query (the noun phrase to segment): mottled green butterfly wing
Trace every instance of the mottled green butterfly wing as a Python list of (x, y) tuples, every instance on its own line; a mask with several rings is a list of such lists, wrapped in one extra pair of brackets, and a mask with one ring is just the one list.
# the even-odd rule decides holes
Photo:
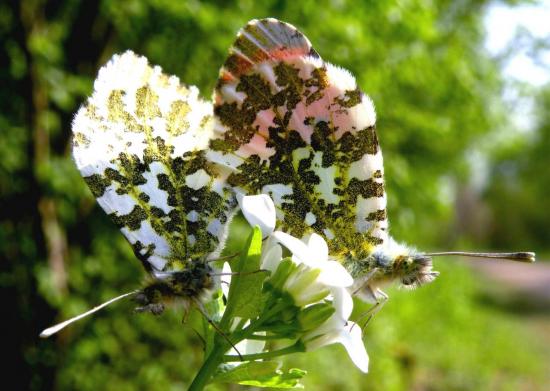
[(132, 246), (136, 255), (153, 274), (183, 270), (192, 262), (198, 259), (203, 260), (219, 252), (225, 236), (225, 229), (235, 206), (234, 193), (227, 187), (225, 175), (205, 160), (205, 152), (213, 133), (212, 104), (199, 99), (197, 88), (181, 85), (177, 77), (164, 75), (159, 66), (151, 67), (145, 58), (128, 52), (115, 56), (101, 69), (94, 85), (94, 93), (77, 113), (73, 123), (73, 154), (77, 166), (100, 205), (119, 227)]
[(307, 38), (292, 26), (274, 19), (253, 20), (240, 31), (223, 67), (214, 94), (215, 132), (208, 158), (229, 172), (228, 183), (238, 191), (246, 194), (269, 193), (274, 200), (281, 229), (297, 237), (303, 237), (315, 232), (327, 239), (332, 255), (346, 259), (363, 259), (387, 239), (386, 198), (384, 190), (382, 157), (375, 131), (375, 112), (371, 100), (360, 91), (353, 76), (345, 70), (324, 62), (312, 48)]

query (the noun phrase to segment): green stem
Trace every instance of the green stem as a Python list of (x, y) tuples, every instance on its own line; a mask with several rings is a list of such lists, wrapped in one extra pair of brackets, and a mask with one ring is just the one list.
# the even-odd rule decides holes
[[(224, 352), (228, 350), (230, 346), (220, 335), (216, 335), (212, 349), (206, 360), (194, 379), (190, 386), (189, 391), (201, 391), (207, 385), (215, 371), (222, 362), (237, 361), (246, 361), (264, 358), (269, 358), (296, 352), (305, 351), (303, 344), (299, 342), (289, 347), (277, 351), (238, 356), (224, 355)], [(243, 330), (235, 332), (227, 336), (235, 344), (244, 339), (250, 336), (267, 321), (290, 305), (282, 300), (278, 302), (266, 307), (271, 309), (263, 314), (256, 320)], [(232, 316), (229, 306), (225, 308), (223, 316), (218, 325), (222, 332), (228, 331)]]
[(226, 349), (225, 343), (217, 343), (215, 342), (214, 346), (208, 357), (194, 379), (189, 388), (189, 391), (202, 391), (207, 384), (218, 367), (223, 361), (223, 354)]
[[(276, 304), (274, 304), (272, 308), (261, 315), (258, 319), (254, 321), (247, 327), (239, 332), (235, 333), (239, 340), (246, 339), (261, 327), (264, 323), (268, 321), (274, 316), (280, 313), (284, 309), (289, 306), (288, 303), (280, 302)], [(266, 305), (266, 309), (271, 307)]]
[(239, 356), (235, 355), (226, 355), (221, 358), (223, 362), (248, 361), (256, 360), (261, 359), (271, 358), (298, 352), (305, 352), (305, 346), (301, 342), (297, 342), (297, 343), (286, 348), (274, 351), (251, 354)]

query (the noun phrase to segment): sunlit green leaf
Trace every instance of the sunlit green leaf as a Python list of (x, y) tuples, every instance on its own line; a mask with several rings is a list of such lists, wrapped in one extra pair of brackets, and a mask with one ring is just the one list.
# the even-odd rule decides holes
[(286, 372), (279, 370), (280, 363), (272, 361), (253, 361), (239, 365), (217, 375), (212, 382), (229, 383), (236, 383), (244, 385), (259, 387), (266, 387), (286, 389), (291, 389), (304, 388), (299, 384), (299, 380), (306, 375), (306, 371), (294, 368)]
[[(238, 260), (232, 264), (232, 271), (237, 274), (232, 276), (227, 305), (226, 310), (226, 314), (230, 314), (231, 317), (238, 317), (246, 319), (251, 319), (259, 314), (263, 303), (263, 297), (261, 293), (262, 284), (268, 274), (260, 270), (260, 261), (262, 242), (262, 233), (259, 227), (254, 227), (245, 247)], [(230, 315), (223, 315), (225, 317)]]

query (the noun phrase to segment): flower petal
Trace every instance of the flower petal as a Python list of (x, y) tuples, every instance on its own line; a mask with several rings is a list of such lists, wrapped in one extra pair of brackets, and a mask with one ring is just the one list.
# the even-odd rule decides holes
[(350, 321), (340, 333), (340, 336), (336, 342), (341, 343), (345, 348), (350, 358), (353, 362), (362, 372), (367, 373), (369, 364), (369, 358), (362, 340), (362, 332), (361, 327)]
[(314, 350), (323, 346), (339, 343), (343, 345), (352, 361), (362, 372), (368, 373), (369, 358), (362, 340), (362, 333), (361, 328), (352, 322), (348, 322), (344, 328), (333, 330), (319, 337), (306, 342), (306, 349), (309, 351)]
[(326, 242), (319, 234), (313, 233), (308, 240), (308, 247), (310, 251), (309, 259), (311, 259), (315, 262), (325, 262), (328, 258), (328, 246)]
[(297, 268), (287, 279), (283, 287), (292, 297), (296, 306), (301, 307), (321, 300), (330, 294), (327, 286), (318, 282), (317, 280), (321, 270), (308, 267), (304, 264), (300, 264)]
[(269, 236), (274, 230), (276, 222), (276, 215), (274, 203), (268, 195), (264, 194), (260, 194), (260, 195), (246, 196), (239, 195), (238, 198), (240, 206), (244, 216), (251, 226), (255, 226), (258, 225), (261, 229), (263, 237)]
[(280, 263), (282, 259), (282, 247), (278, 244), (266, 243), (266, 251), (262, 258), (261, 263), (261, 268), (270, 271), (274, 273)]
[[(241, 341), (235, 346), (241, 354), (254, 354), (261, 353), (265, 347), (266, 341), (264, 340), (258, 340), (246, 339)], [(264, 335), (265, 337), (265, 332), (261, 332), (256, 335)], [(235, 353), (233, 350), (232, 354)]]
[(331, 290), (333, 298), (333, 306), (336, 310), (335, 314), (343, 319), (347, 320), (351, 314), (353, 309), (353, 300), (350, 293), (344, 288), (337, 287), (333, 287)]
[[(339, 330), (342, 330), (346, 323), (347, 319), (343, 319), (335, 313), (325, 322), (317, 328), (307, 333), (304, 337), (305, 341), (312, 340), (312, 341), (306, 343), (308, 344), (308, 349), (315, 349), (319, 347), (334, 343), (333, 336), (338, 334)], [(323, 335), (329, 336), (323, 339), (321, 338), (314, 339), (315, 337)]]
[(319, 264), (319, 266), (322, 270), (319, 276), (319, 281), (328, 286), (341, 287), (348, 287), (352, 285), (354, 281), (352, 277), (346, 269), (339, 262), (335, 261), (330, 261)]
[(298, 239), (290, 235), (280, 231), (276, 231), (271, 235), (289, 250), (293, 255), (293, 259), (297, 264), (304, 263), (309, 264), (309, 262), (305, 262), (309, 255), (309, 248), (305, 243)]

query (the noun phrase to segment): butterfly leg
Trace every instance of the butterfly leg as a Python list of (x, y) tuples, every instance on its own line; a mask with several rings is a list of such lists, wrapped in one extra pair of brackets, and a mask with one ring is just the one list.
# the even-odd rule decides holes
[(369, 286), (368, 288), (376, 299), (375, 303), (367, 312), (362, 315), (360, 321), (366, 317), (367, 319), (362, 326), (363, 331), (372, 319), (383, 307), (389, 298), (389, 296), (378, 288), (374, 292)]
[(165, 306), (161, 303), (151, 303), (146, 305), (138, 307), (135, 308), (134, 311), (139, 313), (146, 312), (150, 312), (155, 315), (159, 315), (163, 313), (165, 308)]
[(182, 320), (182, 324), (186, 324), (188, 320), (190, 311), (186, 308), (185, 308), (183, 312)]
[(159, 315), (163, 313), (165, 309), (164, 305), (161, 301), (161, 295), (158, 290), (146, 288), (135, 295), (134, 300), (136, 302), (140, 305), (133, 310), (139, 313), (146, 312), (150, 312), (155, 315)]
[(236, 347), (230, 340), (228, 337), (210, 317), (207, 312), (203, 305), (198, 299), (194, 298), (193, 297), (193, 301), (199, 311), (218, 334), (222, 336), (230, 345), (236, 352), (242, 362), (242, 356), (239, 351)]
[(379, 269), (377, 268), (373, 268), (364, 276), (359, 279), (359, 284), (353, 286), (357, 288), (354, 289), (352, 294), (353, 296), (357, 295), (362, 296), (364, 301), (372, 302), (376, 302), (376, 298), (372, 290), (368, 284), (369, 280), (376, 274)]

